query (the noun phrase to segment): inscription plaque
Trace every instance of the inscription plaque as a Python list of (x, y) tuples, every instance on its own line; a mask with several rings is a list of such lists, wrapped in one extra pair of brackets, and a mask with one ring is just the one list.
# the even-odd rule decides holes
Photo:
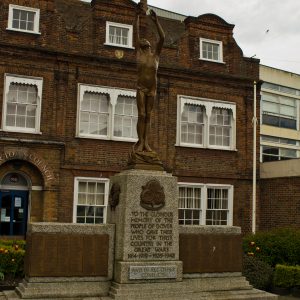
[(172, 265), (168, 266), (130, 266), (129, 271), (129, 279), (133, 280), (146, 279), (173, 279), (177, 277), (177, 266), (175, 265)]
[(152, 211), (144, 212), (132, 211), (130, 217), (130, 222), (129, 243), (127, 259), (134, 260), (174, 260), (176, 256), (175, 252), (176, 250), (176, 245), (173, 241), (173, 235), (174, 233), (173, 228), (174, 216), (173, 212), (158, 212)]

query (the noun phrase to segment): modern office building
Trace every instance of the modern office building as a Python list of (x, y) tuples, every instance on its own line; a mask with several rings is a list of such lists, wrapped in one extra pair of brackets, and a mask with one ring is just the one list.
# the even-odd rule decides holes
[(300, 142), (299, 112), (300, 110), (300, 75), (262, 65), (260, 65), (260, 78), (263, 82), (261, 89), (261, 161), (264, 162), (299, 158)]
[(277, 227), (286, 227), (291, 226), (300, 227), (300, 162), (299, 158), (300, 142), (299, 120), (300, 98), (300, 75), (266, 66), (260, 65), (260, 77), (263, 82), (261, 89), (261, 154), (260, 179), (259, 183), (260, 189), (259, 209), (260, 213), (259, 220), (259, 229), (266, 230)]

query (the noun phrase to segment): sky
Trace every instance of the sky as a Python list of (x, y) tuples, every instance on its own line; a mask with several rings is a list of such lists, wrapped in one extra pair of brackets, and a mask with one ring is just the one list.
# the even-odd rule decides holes
[[(154, 6), (189, 16), (197, 16), (207, 13), (212, 13), (219, 16), (229, 23), (235, 25), (234, 32), (234, 37), (246, 57), (254, 57), (261, 60), (261, 64), (288, 71), (295, 73), (300, 74), (300, 0), (148, 0), (148, 5)], [(134, 2), (139, 2), (139, 0), (134, 0)], [(84, 1), (89, 2), (89, 0)]]

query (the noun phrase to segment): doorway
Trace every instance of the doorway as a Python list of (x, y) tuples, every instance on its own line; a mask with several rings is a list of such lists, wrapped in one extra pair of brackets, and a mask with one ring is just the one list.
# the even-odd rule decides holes
[(16, 173), (12, 173), (5, 176), (1, 183), (0, 198), (0, 236), (25, 236), (27, 228), (28, 210), (28, 197), (29, 193), (27, 180), (20, 174)]

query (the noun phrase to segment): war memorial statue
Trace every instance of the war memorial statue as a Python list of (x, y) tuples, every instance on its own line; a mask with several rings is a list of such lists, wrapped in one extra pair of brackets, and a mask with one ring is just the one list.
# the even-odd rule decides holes
[(157, 153), (152, 150), (149, 144), (149, 135), (151, 118), (151, 114), (156, 96), (157, 96), (157, 73), (159, 62), (159, 57), (164, 44), (165, 36), (164, 32), (158, 20), (156, 13), (152, 10), (150, 10), (150, 17), (156, 27), (159, 36), (159, 40), (154, 50), (153, 51), (150, 42), (146, 39), (140, 37), (140, 16), (145, 13), (141, 5), (138, 4), (136, 22), (136, 48), (137, 70), (137, 103), (138, 113), (137, 130), (138, 140), (133, 149), (129, 159), (129, 166), (136, 168), (149, 168), (162, 169), (162, 164), (158, 157)]

